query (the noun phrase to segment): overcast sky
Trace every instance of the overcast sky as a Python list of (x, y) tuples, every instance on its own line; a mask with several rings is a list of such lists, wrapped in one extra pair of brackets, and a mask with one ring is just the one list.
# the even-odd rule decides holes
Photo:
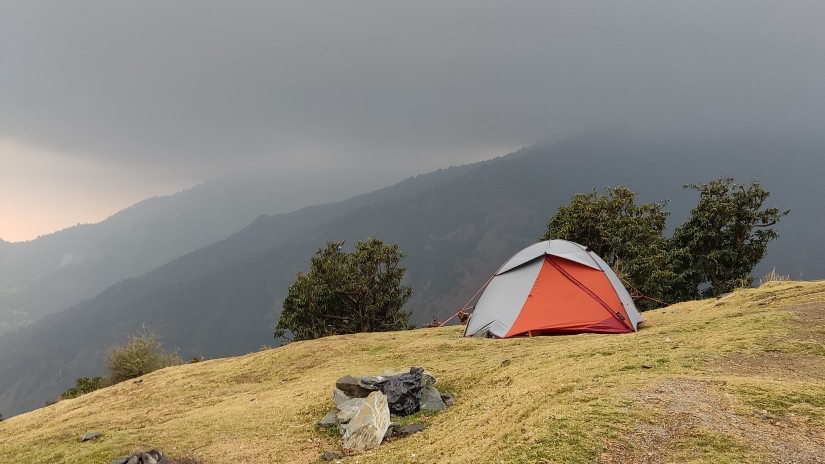
[(533, 143), (602, 130), (624, 130), (642, 134), (701, 134), (772, 132), (785, 135), (816, 133), (825, 127), (825, 1), (564, 1), (294, 1), (71, 1), (0, 1), (0, 238), (18, 241), (81, 222), (95, 222), (141, 199), (174, 192), (211, 177), (264, 165), (279, 167), (279, 175), (300, 176), (321, 168), (326, 176), (363, 180), (364, 188), (378, 187), (417, 173), (496, 156)]

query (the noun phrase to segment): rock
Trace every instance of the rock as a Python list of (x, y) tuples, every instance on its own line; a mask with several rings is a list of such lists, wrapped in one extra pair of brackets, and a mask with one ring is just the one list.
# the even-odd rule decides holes
[(88, 432), (80, 438), (80, 442), (85, 442), (96, 438), (100, 436), (102, 434), (99, 432)]
[[(397, 422), (390, 422), (387, 432), (385, 434), (385, 439), (393, 436), (394, 434), (395, 429), (401, 427), (401, 424)], [(391, 418), (392, 420), (392, 416), (391, 414)]]
[(436, 382), (436, 379), (433, 374), (428, 371), (424, 370), (422, 374), (422, 385), (425, 387), (433, 386)]
[(338, 410), (333, 408), (323, 419), (316, 424), (323, 427), (326, 426), (337, 425), (338, 423), (337, 416)]
[(421, 390), (420, 405), (420, 410), (426, 410), (441, 411), (447, 408), (445, 404), (438, 389), (432, 386), (428, 386)]
[(320, 460), (325, 461), (330, 461), (340, 459), (342, 459), (344, 455), (339, 451), (330, 451), (324, 453), (320, 455)]
[(137, 453), (129, 456), (125, 464), (170, 464), (170, 461), (167, 460), (160, 451), (154, 449), (144, 453)]
[(453, 394), (445, 392), (441, 392), (440, 394), (441, 398), (444, 403), (446, 407), (450, 407), (455, 404), (455, 399)]
[(363, 406), (344, 428), (345, 432), (342, 441), (342, 446), (346, 450), (359, 452), (377, 447), (383, 439), (389, 427), (390, 421), (390, 413), (386, 395), (377, 391), (368, 395)]
[(365, 398), (373, 391), (377, 388), (369, 388), (361, 385), (360, 379), (348, 375), (338, 379), (336, 382), (336, 388), (342, 391), (346, 395), (352, 398)]
[(334, 404), (338, 407), (344, 402), (345, 402), (353, 398), (345, 394), (341, 389), (335, 388), (333, 391), (333, 397), (332, 397)]
[(651, 369), (653, 366), (649, 364), (643, 364), (641, 367), (645, 369)]
[(406, 436), (423, 431), (426, 427), (426, 424), (420, 423), (411, 424), (396, 428), (393, 435), (396, 436)]
[(343, 403), (338, 407), (338, 411), (336, 416), (339, 423), (345, 423), (350, 421), (358, 412), (363, 406), (366, 401), (366, 398), (354, 398)]
[(376, 391), (380, 388), (375, 384), (385, 381), (385, 377), (381, 376), (364, 376), (359, 378), (358, 384), (363, 388), (370, 391)]

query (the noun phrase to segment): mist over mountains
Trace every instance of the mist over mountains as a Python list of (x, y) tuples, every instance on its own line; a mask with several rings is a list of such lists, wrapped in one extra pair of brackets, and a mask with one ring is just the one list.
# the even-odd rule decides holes
[[(825, 251), (815, 244), (825, 224), (825, 187), (819, 178), (825, 167), (825, 144), (822, 140), (743, 137), (707, 139), (656, 139), (604, 134), (579, 137), (552, 144), (540, 144), (491, 161), (424, 174), (387, 188), (339, 202), (304, 208), (291, 213), (259, 217), (246, 227), (213, 244), (185, 254), (145, 274), (116, 283), (98, 295), (15, 332), (0, 336), (0, 412), (7, 416), (38, 407), (75, 382), (75, 377), (101, 374), (104, 349), (147, 324), (159, 333), (168, 347), (177, 347), (184, 360), (191, 356), (219, 357), (239, 354), (277, 343), (271, 335), (286, 291), (298, 272), (307, 270), (312, 253), (330, 240), (345, 240), (350, 244), (369, 236), (398, 244), (406, 254), (407, 282), (414, 290), (408, 307), (417, 323), (452, 315), (509, 255), (540, 237), (551, 214), (576, 193), (621, 184), (639, 193), (640, 201), (670, 200), (670, 228), (680, 224), (697, 200), (695, 192), (681, 189), (683, 184), (732, 175), (741, 183), (759, 179), (772, 194), (769, 205), (792, 211), (778, 226), (781, 238), (769, 246), (769, 254), (755, 272), (758, 276), (773, 268), (794, 278), (814, 279), (825, 277)], [(182, 209), (169, 208), (166, 222), (137, 221), (161, 238), (188, 220)], [(144, 268), (176, 256), (162, 247), (147, 247)], [(221, 218), (213, 217), (199, 228), (214, 228)], [(263, 205), (272, 200), (258, 198), (241, 200)], [(126, 266), (122, 261), (112, 260), (108, 267)], [(124, 277), (142, 272), (133, 266)], [(119, 243), (128, 243), (128, 237), (118, 237)], [(198, 236), (202, 243), (211, 237)]]
[(311, 187), (303, 179), (291, 178), (273, 170), (211, 180), (176, 194), (144, 200), (111, 216), (100, 223), (78, 225), (25, 242), (12, 243), (0, 242), (0, 335), (96, 295), (111, 285), (126, 278), (136, 277), (187, 253), (220, 240), (246, 226), (259, 215), (288, 212), (315, 204), (332, 201), (360, 192), (356, 182), (333, 178), (321, 172)]

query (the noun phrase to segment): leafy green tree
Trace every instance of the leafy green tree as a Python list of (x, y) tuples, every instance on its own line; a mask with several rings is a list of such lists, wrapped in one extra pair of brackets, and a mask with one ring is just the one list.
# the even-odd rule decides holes
[(406, 269), (398, 265), (405, 256), (396, 244), (387, 244), (373, 238), (358, 242), (352, 252), (342, 252), (343, 242), (329, 242), (325, 249), (319, 249), (312, 259), (309, 272), (298, 274), (296, 280), (289, 288), (283, 304), (283, 310), (275, 329), (275, 338), (285, 338), (288, 330), (294, 340), (312, 339), (335, 334), (399, 330), (409, 328), (409, 314), (401, 309), (413, 293), (411, 288), (401, 284)]
[(780, 236), (773, 228), (788, 211), (765, 207), (765, 203), (770, 194), (757, 181), (747, 185), (736, 184), (733, 178), (724, 177), (705, 184), (691, 184), (684, 186), (699, 191), (700, 199), (687, 221), (676, 229), (670, 239), (664, 238), (665, 221), (669, 213), (664, 210), (665, 202), (636, 205), (633, 191), (623, 187), (608, 188), (602, 196), (594, 191), (575, 195), (569, 204), (561, 206), (550, 219), (543, 240), (558, 238), (574, 241), (587, 246), (607, 261), (625, 283), (641, 310), (659, 305), (721, 294), (743, 284), (752, 284), (751, 270), (764, 258), (769, 242)]
[(106, 356), (106, 366), (109, 376), (109, 380), (112, 384), (139, 377), (143, 375), (165, 367), (181, 364), (181, 358), (175, 353), (165, 351), (158, 335), (143, 329), (138, 335), (130, 336), (125, 345), (111, 347)]
[(703, 296), (714, 296), (727, 292), (744, 283), (750, 285), (754, 279), (749, 275), (753, 269), (765, 256), (769, 242), (779, 237), (778, 231), (771, 228), (790, 212), (764, 206), (770, 194), (756, 180), (749, 185), (736, 184), (732, 177), (724, 177), (705, 184), (689, 184), (684, 187), (697, 190), (700, 196), (698, 205), (692, 209), (689, 219), (675, 230), (670, 241), (671, 255), (678, 278), (674, 282), (674, 290), (680, 299), (695, 298), (699, 295), (698, 288), (704, 285)]
[[(665, 298), (667, 286), (673, 276), (669, 266), (666, 242), (663, 234), (669, 212), (664, 210), (666, 202), (637, 204), (634, 192), (624, 187), (606, 188), (605, 193), (600, 195), (595, 189), (590, 192), (576, 194), (569, 204), (560, 206), (548, 222), (546, 232), (539, 240), (560, 239), (570, 240), (586, 246), (604, 259), (617, 273), (637, 300), (637, 305), (642, 309), (657, 306), (656, 300)], [(641, 295), (649, 298), (638, 299)]]
[(62, 399), (68, 399), (75, 398), (84, 394), (100, 389), (103, 383), (103, 378), (99, 376), (97, 377), (83, 377), (77, 378), (75, 387), (71, 387), (64, 392), (60, 397)]

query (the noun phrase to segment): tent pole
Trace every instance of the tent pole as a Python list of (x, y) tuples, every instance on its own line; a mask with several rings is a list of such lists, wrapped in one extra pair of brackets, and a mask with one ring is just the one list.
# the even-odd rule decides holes
[[(467, 301), (467, 303), (453, 315), (449, 318), (437, 326), (436, 328), (440, 328), (447, 324), (451, 320), (459, 315), (463, 311), (467, 308), (470, 303), (488, 286), (491, 281), (495, 276), (495, 274), (490, 276), (486, 283), (475, 293), (471, 299)], [(424, 335), (426, 336), (430, 334)], [(465, 334), (466, 336), (466, 329)]]

